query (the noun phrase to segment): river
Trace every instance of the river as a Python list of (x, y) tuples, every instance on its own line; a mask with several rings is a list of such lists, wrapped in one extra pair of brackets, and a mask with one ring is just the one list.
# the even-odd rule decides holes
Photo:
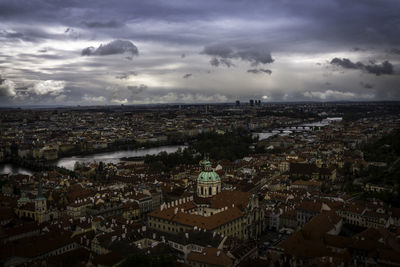
[[(149, 155), (155, 155), (159, 153), (164, 151), (168, 153), (176, 152), (179, 148), (183, 148), (187, 147), (183, 145), (177, 146), (163, 146), (151, 148), (144, 149), (128, 150), (122, 150), (113, 152), (99, 153), (89, 155), (81, 156), (74, 156), (61, 158), (56, 161), (55, 165), (59, 167), (63, 167), (72, 171), (76, 162), (83, 163), (92, 162), (96, 161), (99, 162), (101, 161), (105, 163), (117, 163), (121, 161), (121, 158), (128, 157), (139, 157)], [(26, 169), (17, 166), (12, 164), (0, 164), (0, 174), (9, 173), (16, 173), (27, 174), (31, 175), (33, 173)]]
[[(97, 161), (97, 162), (101, 161), (105, 163), (117, 163), (121, 161), (121, 158), (128, 157), (139, 157), (147, 155), (155, 155), (163, 151), (170, 153), (176, 152), (180, 148), (184, 148), (187, 146), (163, 146), (145, 149), (127, 150), (116, 151), (114, 152), (99, 153), (83, 156), (74, 156), (62, 158), (58, 159), (55, 164), (59, 167), (63, 167), (73, 171), (74, 166), (76, 162), (83, 163)], [(32, 175), (32, 173), (30, 170), (11, 164), (0, 164), (0, 174), (11, 173), (16, 173)], [(258, 136), (260, 140), (268, 139), (272, 136), (279, 134), (280, 135), (288, 135), (293, 132), (287, 126), (282, 133), (278, 130), (274, 130), (271, 132), (262, 132), (254, 133), (253, 136)], [(343, 118), (326, 118), (324, 120), (312, 123), (306, 123), (297, 126), (325, 126), (334, 121), (339, 121)], [(311, 128), (307, 128), (302, 131), (309, 131)]]
[(151, 148), (143, 149), (129, 150), (125, 150), (112, 152), (100, 153), (83, 156), (75, 156), (63, 158), (59, 159), (56, 163), (57, 166), (66, 168), (72, 171), (76, 162), (83, 163), (92, 162), (96, 161), (97, 162), (101, 161), (105, 163), (117, 163), (121, 161), (121, 158), (128, 157), (139, 157), (149, 155), (155, 155), (161, 152), (165, 152), (170, 153), (176, 152), (179, 148), (183, 148), (187, 147), (182, 145), (180, 146), (163, 146)]
[(15, 164), (0, 164), (0, 174), (19, 174), (32, 175), (33, 172), (28, 169), (14, 165)]

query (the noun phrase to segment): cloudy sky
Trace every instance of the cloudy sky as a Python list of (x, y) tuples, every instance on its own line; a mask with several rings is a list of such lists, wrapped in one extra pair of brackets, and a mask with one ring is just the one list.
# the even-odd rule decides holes
[(251, 98), (275, 101), (400, 100), (400, 0), (304, 0), (300, 1), (282, 0), (200, 0), (145, 0), (141, 1), (127, 0), (0, 0), (0, 105), (18, 106), (43, 104), (76, 105), (227, 102), (239, 99), (246, 102)]

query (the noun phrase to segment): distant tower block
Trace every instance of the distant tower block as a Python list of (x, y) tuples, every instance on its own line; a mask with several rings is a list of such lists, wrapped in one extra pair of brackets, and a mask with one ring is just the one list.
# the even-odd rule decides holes
[(240, 101), (238, 100), (236, 100), (236, 106), (240, 106)]
[(252, 99), (250, 99), (249, 104), (250, 102), (250, 106), (254, 106), (254, 100)]

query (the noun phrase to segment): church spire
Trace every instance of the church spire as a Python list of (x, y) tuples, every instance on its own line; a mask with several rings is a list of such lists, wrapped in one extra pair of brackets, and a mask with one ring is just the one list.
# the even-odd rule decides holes
[(38, 179), (38, 188), (37, 199), (42, 198), (43, 198), (43, 194), (42, 183), (42, 176), (43, 175), (39, 174)]

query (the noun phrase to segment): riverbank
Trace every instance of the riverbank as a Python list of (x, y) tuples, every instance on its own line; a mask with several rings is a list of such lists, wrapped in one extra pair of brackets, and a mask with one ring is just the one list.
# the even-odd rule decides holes
[[(137, 159), (149, 155), (155, 155), (163, 151), (168, 153), (172, 153), (176, 151), (180, 148), (185, 148), (184, 142), (175, 140), (168, 140), (170, 141), (157, 142), (135, 143), (128, 142), (115, 144), (105, 149), (87, 150), (77, 152), (76, 150), (66, 153), (60, 154), (60, 158), (52, 162), (46, 161), (15, 159), (0, 164), (1, 169), (2, 165), (9, 164), (7, 168), (6, 167), (2, 168), (6, 170), (15, 169), (21, 167), (31, 171), (57, 170), (72, 175), (75, 163), (77, 162), (82, 163), (92, 162), (94, 161), (108, 163), (118, 163), (122, 161), (129, 161), (129, 159)], [(279, 128), (259, 130), (261, 132), (252, 132), (253, 136), (258, 136), (259, 141), (267, 139), (277, 134), (286, 135), (290, 134), (291, 127), (326, 126), (333, 120), (334, 121), (341, 120), (341, 118), (326, 118), (320, 121), (310, 123), (303, 123), (296, 125), (286, 126), (285, 131), (281, 132), (277, 129), (283, 129)], [(185, 138), (186, 142), (192, 142), (201, 135), (190, 138)], [(304, 131), (308, 131), (310, 129), (304, 129)], [(211, 153), (207, 151), (203, 153)], [(271, 131), (269, 132), (262, 132), (264, 131)]]
[(149, 148), (145, 149), (123, 150), (111, 152), (99, 153), (83, 156), (82, 155), (69, 157), (65, 157), (61, 158), (54, 163), (58, 167), (65, 168), (69, 170), (73, 170), (76, 162), (81, 163), (95, 162), (112, 163), (116, 164), (121, 162), (123, 158), (134, 158), (143, 157), (147, 155), (156, 155), (162, 152), (171, 153), (176, 152), (179, 148), (183, 149), (187, 146), (183, 145), (178, 145), (176, 146), (162, 146)]
[(31, 175), (34, 173), (30, 170), (10, 163), (6, 163), (4, 164), (0, 164), (0, 174), (20, 174), (27, 175)]
[[(147, 155), (155, 155), (161, 152), (174, 153), (180, 148), (182, 149), (186, 147), (185, 145), (178, 145), (176, 146), (161, 146), (145, 149), (123, 150), (85, 155), (77, 155), (69, 157), (63, 157), (57, 160), (53, 161), (20, 160), (22, 159), (14, 160), (10, 160), (4, 163), (0, 164), (0, 170), (4, 170), (4, 173), (10, 172), (8, 173), (19, 173), (32, 175), (35, 172), (53, 170), (55, 170), (68, 175), (73, 175), (74, 166), (76, 162), (83, 163), (93, 162), (114, 163), (118, 163), (122, 161), (122, 158), (133, 158), (144, 157)], [(18, 169), (25, 170), (22, 172), (18, 172)]]
[(150, 142), (139, 143), (135, 142), (117, 143), (112, 144), (106, 148), (102, 148), (86, 150), (72, 150), (65, 152), (59, 152), (59, 158), (69, 157), (76, 156), (87, 156), (95, 154), (104, 153), (109, 153), (119, 151), (128, 151), (132, 150), (141, 149), (151, 148), (163, 146), (169, 146), (184, 145), (184, 142), (172, 140), (168, 141)]

